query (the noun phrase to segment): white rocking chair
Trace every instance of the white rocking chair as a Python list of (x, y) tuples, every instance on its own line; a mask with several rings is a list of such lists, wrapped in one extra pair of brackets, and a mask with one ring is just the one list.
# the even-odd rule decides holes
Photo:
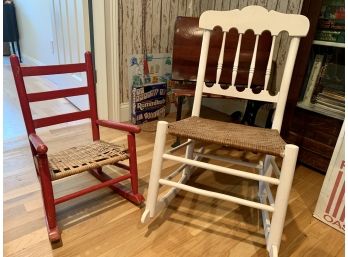
[[(262, 217), (267, 249), (271, 257), (278, 256), (279, 248), (287, 209), (288, 201), (298, 154), (298, 146), (286, 144), (280, 136), (280, 131), (292, 73), (301, 36), (305, 37), (309, 29), (309, 22), (307, 18), (301, 15), (285, 14), (274, 11), (267, 11), (264, 7), (254, 6), (248, 6), (241, 10), (221, 11), (207, 11), (202, 14), (199, 21), (199, 26), (203, 31), (203, 37), (192, 116), (186, 119), (169, 124), (164, 121), (158, 121), (149, 185), (145, 210), (141, 219), (143, 223), (154, 217), (157, 213), (163, 209), (179, 190), (183, 190), (202, 195), (216, 198), (259, 209), (262, 211)], [(211, 120), (200, 118), (201, 101), (203, 92), (213, 94), (225, 95), (231, 97), (270, 102), (276, 104), (276, 108), (273, 121), (272, 129), (259, 128), (242, 125)], [(261, 202), (256, 202), (224, 194), (201, 189), (186, 184), (194, 167), (202, 168), (248, 179), (259, 181), (259, 188), (258, 195)], [(250, 163), (235, 159), (235, 163), (259, 170), (259, 174), (220, 166), (200, 161), (202, 158), (233, 162), (232, 160), (194, 150), (195, 141), (218, 144), (236, 149), (264, 153), (264, 159), (258, 163)], [(279, 91), (276, 95), (271, 95), (267, 89), (276, 37), (283, 31), (289, 32), (290, 44)], [(259, 92), (253, 93), (252, 83), (259, 37), (265, 31), (269, 31), (272, 36), (272, 44), (269, 55), (268, 64), (265, 70), (265, 79), (264, 88)], [(238, 68), (239, 56), (243, 34), (249, 29), (253, 30), (256, 37), (253, 56), (251, 62), (247, 84), (242, 91), (238, 89), (235, 84)], [(221, 27), (223, 35), (221, 48), (217, 66), (216, 81), (213, 86), (207, 86), (204, 81), (211, 31), (217, 26)], [(232, 69), (231, 85), (222, 88), (219, 83), (223, 65), (226, 34), (231, 28), (236, 28), (239, 34), (234, 63)], [(166, 152), (164, 151), (167, 133), (174, 135), (189, 138), (186, 142)], [(160, 178), (163, 160), (171, 160), (183, 164), (165, 179)], [(158, 192), (160, 184), (172, 187), (170, 191), (162, 197), (158, 199)], [(182, 147), (186, 147), (185, 158), (171, 154)], [(276, 197), (272, 196), (269, 184), (277, 186)], [(170, 180), (182, 170), (182, 175), (177, 183)], [(275, 161), (275, 157), (283, 158), (280, 170)]]

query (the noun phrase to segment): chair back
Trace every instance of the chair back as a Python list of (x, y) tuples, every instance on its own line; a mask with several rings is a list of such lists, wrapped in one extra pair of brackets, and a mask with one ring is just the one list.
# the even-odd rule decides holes
[[(177, 16), (175, 24), (173, 44), (172, 67), (172, 80), (179, 81), (196, 81), (200, 54), (200, 46), (202, 42), (203, 31), (199, 26), (199, 17), (191, 17)], [(245, 34), (241, 43), (240, 55), (238, 71), (238, 75), (236, 79), (236, 83), (242, 85), (247, 84), (249, 69), (255, 43), (256, 37), (253, 32), (249, 30)], [(252, 87), (263, 86), (264, 80), (264, 74), (267, 66), (268, 56), (271, 47), (272, 39), (271, 34), (266, 32), (260, 35), (259, 42), (258, 54), (256, 58), (256, 62)], [(205, 82), (215, 82), (216, 72), (223, 34), (220, 27), (216, 27), (211, 32), (207, 64), (205, 75)], [(224, 66), (228, 67), (232, 67), (235, 56), (238, 39), (238, 31), (233, 29), (227, 32), (224, 56)], [(232, 69), (222, 69), (220, 83), (226, 84), (230, 83), (232, 74)]]
[[(306, 36), (309, 29), (309, 21), (305, 16), (292, 14), (285, 14), (274, 11), (269, 11), (261, 6), (247, 6), (241, 10), (221, 11), (206, 11), (200, 17), (199, 22), (199, 26), (203, 31), (202, 47), (201, 47), (194, 103), (192, 113), (193, 116), (199, 116), (200, 112), (202, 93), (216, 94), (245, 99), (276, 103), (276, 108), (272, 128), (280, 130), (291, 78), (294, 65), (299, 44), (300, 38)], [(275, 95), (271, 95), (267, 87), (270, 77), (273, 53), (276, 39), (281, 31), (286, 31), (290, 38), (290, 43), (279, 90)], [(251, 86), (255, 78), (255, 65), (256, 67), (261, 34), (265, 31), (269, 31), (272, 37), (271, 46), (267, 55), (267, 63), (266, 68), (262, 77), (263, 82), (261, 90), (258, 88), (256, 89)], [(244, 37), (251, 29), (255, 37), (251, 60), (249, 64), (246, 86), (238, 83), (237, 79), (239, 71), (239, 65), (242, 58), (241, 43)], [(218, 59), (218, 63), (215, 69), (215, 77), (212, 85), (204, 82), (210, 48), (211, 36), (215, 27), (220, 27), (222, 31), (222, 39), (219, 51), (214, 51)], [(239, 39), (234, 42), (236, 44), (233, 63), (232, 65), (226, 65), (224, 59), (224, 52), (230, 50), (226, 47), (227, 43), (226, 36), (231, 29), (237, 30)], [(223, 69), (228, 69), (232, 71), (229, 80), (228, 85), (222, 85), (221, 81)]]
[[(71, 121), (89, 118), (91, 119), (92, 127), (93, 140), (99, 140), (99, 132), (96, 120), (98, 119), (97, 114), (93, 68), (92, 60), (92, 56), (90, 52), (85, 52), (85, 62), (83, 63), (57, 65), (41, 66), (21, 67), (17, 56), (13, 54), (10, 58), (13, 73), (22, 112), (26, 128), (28, 134), (35, 133), (37, 128), (48, 126)], [(79, 72), (86, 72), (87, 82), (87, 86), (58, 90), (47, 91), (43, 92), (27, 93), (27, 92), (23, 78), (27, 76), (36, 76), (60, 74), (75, 73)], [(88, 95), (89, 103), (89, 110), (80, 111), (47, 117), (36, 119), (33, 118), (30, 106), (30, 102), (36, 102), (68, 97), (79, 95)]]

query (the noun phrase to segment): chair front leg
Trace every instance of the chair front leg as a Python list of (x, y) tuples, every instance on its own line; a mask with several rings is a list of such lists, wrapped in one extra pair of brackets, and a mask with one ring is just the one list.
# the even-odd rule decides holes
[(40, 181), (41, 186), (45, 212), (47, 227), (49, 239), (51, 242), (55, 242), (60, 241), (61, 237), (60, 232), (57, 225), (56, 216), (56, 212), (54, 200), (54, 196), (51, 178), (48, 166), (48, 160), (46, 154), (37, 155), (38, 165), (38, 170)]
[(267, 249), (274, 257), (274, 252), (279, 250), (280, 243), (284, 225), (287, 209), (288, 201), (291, 189), (294, 173), (296, 166), (297, 157), (299, 148), (294, 145), (289, 144), (285, 146), (284, 158), (281, 169), (280, 176), (280, 182), (277, 189), (274, 208), (274, 212), (272, 216), (271, 225), (269, 234), (267, 242)]
[(144, 197), (140, 194), (138, 192), (138, 177), (137, 160), (136, 147), (135, 134), (133, 133), (129, 133), (128, 136), (128, 142), (129, 162), (129, 169), (131, 176), (131, 184), (132, 192), (134, 195), (138, 200), (139, 204), (143, 202), (144, 201)]
[(143, 224), (147, 219), (155, 216), (159, 185), (159, 181), (161, 173), (163, 161), (162, 157), (164, 152), (168, 127), (168, 123), (164, 121), (159, 121), (157, 124), (157, 129), (154, 147), (152, 163), (150, 177), (147, 197), (145, 210), (141, 220)]

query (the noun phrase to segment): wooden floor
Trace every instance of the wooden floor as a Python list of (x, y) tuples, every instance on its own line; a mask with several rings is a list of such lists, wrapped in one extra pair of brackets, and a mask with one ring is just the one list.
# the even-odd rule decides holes
[[(149, 224), (144, 225), (139, 222), (143, 209), (124, 200), (108, 189), (100, 190), (57, 206), (59, 223), (62, 232), (63, 246), (52, 249), (47, 237), (40, 190), (21, 119), (18, 112), (5, 116), (3, 120), (14, 118), (9, 124), (4, 126), (4, 130), (19, 129), (13, 136), (9, 131), (4, 141), (4, 162), (3, 166), (4, 186), (4, 256), (85, 256), (150, 257), (154, 256), (221, 257), (232, 257), (267, 256), (260, 221), (260, 214), (257, 210), (218, 200), (182, 192), (172, 201), (168, 208)], [(280, 256), (318, 257), (331, 256), (344, 256), (344, 235), (317, 220), (312, 216), (324, 177), (306, 167), (298, 166), (294, 180), (280, 252)], [(220, 192), (229, 192), (233, 195), (244, 195), (249, 198), (254, 199), (257, 185), (253, 182), (215, 173), (198, 170), (189, 182), (204, 188), (214, 188)], [(62, 126), (41, 130), (40, 133), (49, 146), (49, 152), (55, 152), (69, 145), (81, 144), (91, 140), (88, 123), (78, 123), (69, 128)], [(137, 148), (139, 171), (140, 190), (146, 198), (155, 132), (153, 123), (143, 127), (143, 132), (137, 136)], [(81, 188), (97, 181), (86, 173), (58, 181), (55, 185), (56, 197), (71, 192), (76, 187)], [(104, 140), (125, 144), (125, 137), (122, 133), (106, 129), (101, 131)], [(8, 67), (4, 66), (4, 87), (13, 87)], [(10, 94), (14, 112), (19, 110), (13, 91), (4, 88), (4, 97)], [(170, 162), (164, 162), (165, 173), (175, 165)], [(175, 138), (170, 137), (167, 143), (168, 148)], [(253, 154), (249, 153), (245, 158), (254, 158)], [(44, 106), (39, 111), (49, 112)], [(228, 152), (234, 154), (242, 154), (238, 152)], [(45, 84), (44, 79), (38, 82)], [(68, 102), (61, 102), (67, 106)]]

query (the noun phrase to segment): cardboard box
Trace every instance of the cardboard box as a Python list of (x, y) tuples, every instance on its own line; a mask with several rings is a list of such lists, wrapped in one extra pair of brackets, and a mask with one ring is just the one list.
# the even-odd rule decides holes
[(345, 164), (345, 160), (344, 139), (345, 139), (344, 122), (334, 150), (324, 181), (319, 197), (314, 213), (314, 217), (336, 229), (341, 232), (345, 233)]

